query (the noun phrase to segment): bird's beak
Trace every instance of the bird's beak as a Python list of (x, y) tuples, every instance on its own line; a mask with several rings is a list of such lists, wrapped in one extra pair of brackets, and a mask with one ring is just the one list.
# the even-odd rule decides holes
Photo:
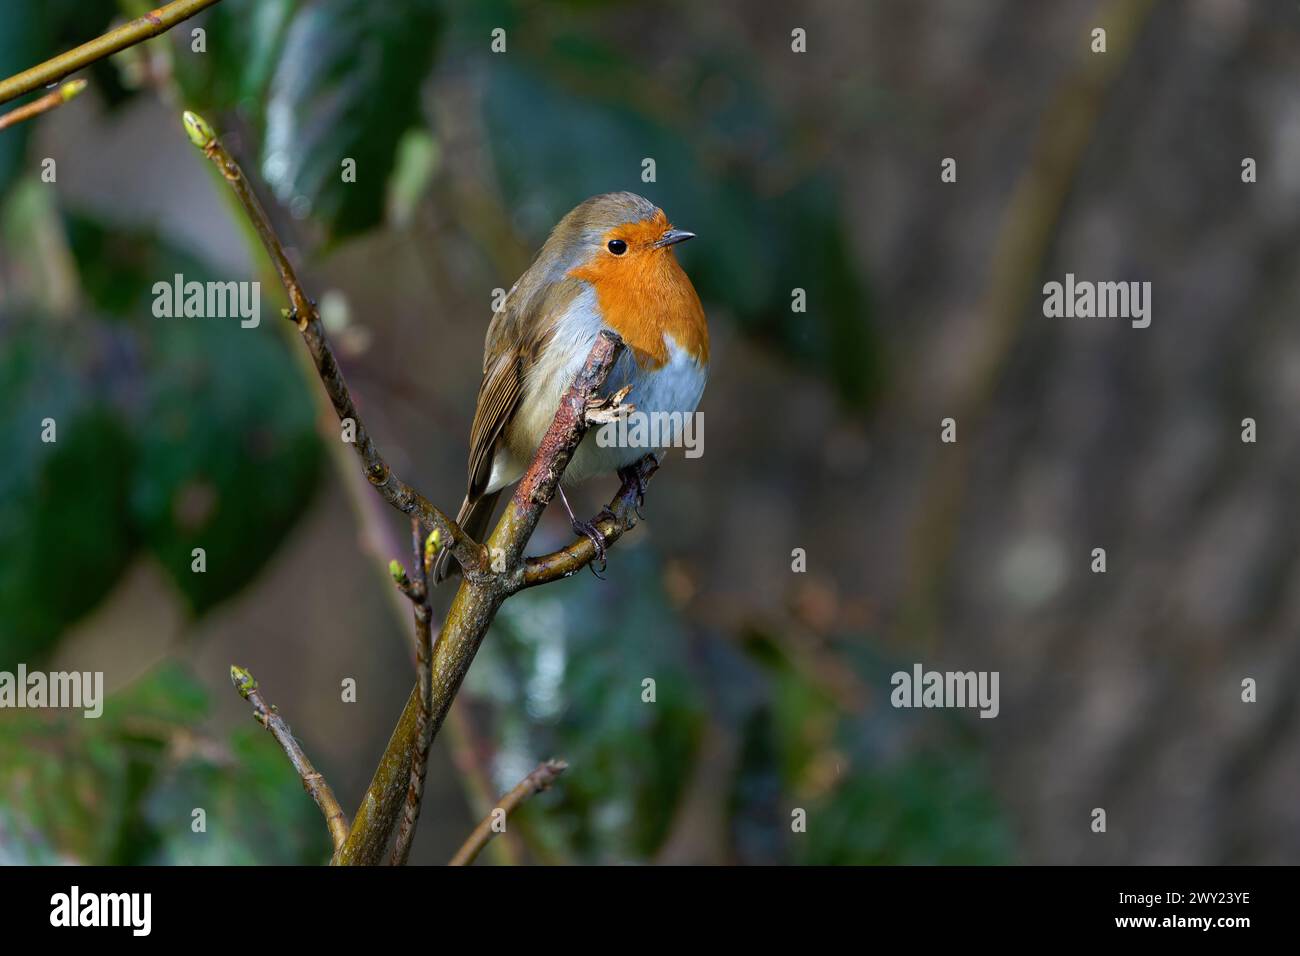
[(653, 247), (657, 248), (661, 248), (673, 245), (690, 239), (695, 238), (695, 234), (688, 231), (674, 229), (667, 230), (660, 239), (653, 243)]

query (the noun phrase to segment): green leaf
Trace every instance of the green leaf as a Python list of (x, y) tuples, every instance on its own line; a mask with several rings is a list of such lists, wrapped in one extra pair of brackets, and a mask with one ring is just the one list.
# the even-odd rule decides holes
[[(94, 39), (110, 29), (113, 20), (122, 16), (118, 0), (27, 0), (38, 7), (51, 48), (43, 51), (29, 66), (58, 53)], [(26, 17), (16, 17), (20, 20)]]
[[(271, 85), (261, 163), (263, 175), (280, 200), (298, 215), (312, 215), (335, 241), (376, 226), (383, 218), (388, 181), (402, 134), (420, 122), (420, 87), (432, 64), (440, 23), (436, 0), (409, 0), (403, 4), (375, 3), (370, 0), (324, 0), (300, 8), (293, 19)], [(356, 182), (343, 182), (343, 161), (356, 161)]]
[[(599, 586), (583, 579), (520, 594), (503, 606), (468, 678), (467, 692), (493, 707), (494, 788), (503, 793), (545, 757), (563, 757), (571, 767), (552, 790), (527, 802), (516, 817), (534, 858), (544, 861), (594, 863), (654, 861), (679, 819), (685, 794), (712, 757), (700, 747), (707, 720), (717, 726), (717, 739), (736, 742), (735, 769), (712, 794), (724, 832), (716, 835), (735, 861), (757, 864), (1004, 863), (1013, 860), (1014, 844), (982, 751), (970, 730), (950, 714), (903, 711), (875, 704), (856, 711), (818, 681), (804, 659), (791, 659), (791, 643), (760, 632), (688, 648), (686, 627), (672, 612), (656, 572), (658, 561), (650, 548), (627, 548), (618, 554), (618, 579)], [(860, 636), (826, 650), (868, 687), (886, 687), (898, 664), (879, 655)], [(793, 833), (791, 811), (806, 810), (807, 831)], [(642, 700), (643, 679), (654, 678), (656, 701)]]
[(70, 337), (49, 319), (14, 317), (0, 320), (0, 553), (6, 557), (0, 563), (0, 669), (40, 659), (66, 627), (101, 600), (128, 564), (135, 545), (127, 517), (128, 475), (134, 456), (131, 438), (115, 411), (98, 400), (93, 353), (84, 346), (94, 335)]
[[(6, 8), (0, 36), (0, 79), (20, 73), (59, 53), (92, 39), (105, 31), (116, 12), (115, 0), (25, 0), (26, 9), (17, 11)], [(38, 118), (22, 122), (0, 134), (0, 203), (22, 168), (27, 140), (35, 124), (42, 121)], [(109, 73), (108, 67), (98, 64), (80, 75), (92, 76), (101, 96), (119, 93), (115, 83), (103, 83), (100, 72)], [(43, 88), (17, 100), (0, 106), (0, 112), (6, 112), (46, 92)]]
[[(239, 317), (154, 317), (154, 283), (171, 286), (178, 273), (188, 282), (248, 280), (241, 276), (216, 276), (212, 269), (148, 236), (118, 232), (110, 236), (91, 221), (73, 217), (68, 226), (87, 296), (120, 314), (136, 365), (122, 386), (130, 391), (131, 425), (137, 455), (131, 476), (128, 513), (139, 538), (153, 552), (195, 613), (202, 613), (239, 590), (256, 576), (310, 502), (322, 465), (312, 401), (287, 344), (268, 290), (261, 288), (261, 317), (257, 327), (243, 328)], [(206, 571), (195, 571), (195, 549), (203, 548)]]
[[(232, 320), (180, 319), (156, 332), (147, 344), (149, 377), (145, 407), (138, 426), (138, 466), (131, 488), (131, 513), (147, 546), (153, 551), (195, 612), (200, 614), (240, 589), (257, 575), (310, 500), (320, 468), (319, 442), (314, 431), (312, 407), (296, 367), (275, 330), (266, 324), (245, 330)], [(203, 549), (206, 571), (193, 571), (194, 549)]]
[(214, 121), (219, 111), (233, 110), (260, 131), (265, 118), (266, 93), (274, 70), (283, 50), (293, 16), (300, 5), (299, 0), (224, 0), (207, 12), (204, 24), (207, 40), (206, 55), (177, 57), (177, 74), (189, 107), (211, 113)]
[[(145, 235), (108, 232), (90, 220), (73, 216), (66, 221), (69, 240), (91, 308), (63, 322), (16, 316), (0, 317), (0, 545), (7, 559), (0, 563), (0, 663), (39, 659), (69, 626), (104, 598), (142, 542), (155, 554), (194, 612), (201, 613), (245, 586), (260, 571), (311, 499), (322, 461), (311, 399), (279, 329), (276, 308), (267, 303), (268, 320), (243, 329), (238, 318), (158, 318), (153, 315), (153, 285), (180, 275), (201, 282), (213, 271)], [(195, 548), (205, 549), (206, 571), (193, 571)], [(56, 442), (41, 441), (50, 418)]]

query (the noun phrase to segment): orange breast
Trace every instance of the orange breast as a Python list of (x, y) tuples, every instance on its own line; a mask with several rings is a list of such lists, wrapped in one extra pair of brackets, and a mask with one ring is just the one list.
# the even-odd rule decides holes
[[(590, 262), (570, 270), (569, 275), (589, 282), (594, 288), (604, 321), (622, 336), (640, 366), (659, 369), (669, 360), (669, 353), (665, 335), (671, 335), (678, 345), (702, 364), (707, 364), (709, 356), (708, 330), (703, 309), (695, 289), (670, 249), (656, 249), (637, 243), (624, 258), (597, 254)], [(661, 234), (666, 224), (652, 226), (654, 237)]]

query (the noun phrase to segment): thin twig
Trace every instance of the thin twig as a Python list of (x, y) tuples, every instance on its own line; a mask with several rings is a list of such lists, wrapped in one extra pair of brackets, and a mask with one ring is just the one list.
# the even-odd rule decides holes
[(133, 20), (91, 41), (0, 82), (0, 105), (32, 91), (51, 84), (92, 63), (158, 35), (220, 1), (218, 0), (177, 0)]
[(63, 84), (57, 89), (31, 102), (10, 111), (0, 116), (0, 131), (18, 123), (50, 111), (73, 99), (87, 87), (87, 81), (83, 79), (76, 79)]
[(196, 114), (186, 111), (183, 122), (191, 139), (216, 166), (233, 190), (273, 262), (291, 304), (294, 318), (340, 421), (354, 424), (354, 445), (368, 480), (388, 503), (406, 515), (419, 518), (426, 530), (439, 530), (442, 547), (449, 547), (469, 578), (489, 572), (488, 559), (483, 548), (463, 533), (456, 523), (398, 477), (378, 451), (356, 408), (332, 349), (327, 340), (316, 306), (306, 294), (287, 255), (266, 214), (238, 164), (217, 138), (208, 123)]
[(452, 866), (465, 866), (471, 864), (486, 845), (500, 829), (504, 829), (505, 821), (522, 803), (535, 794), (547, 790), (568, 765), (563, 760), (548, 760), (529, 773), (520, 783), (501, 799), (499, 803), (475, 828), (465, 842), (448, 863)]
[(421, 809), (429, 752), (432, 740), (432, 643), (431, 632), (432, 610), (428, 583), (433, 559), (436, 552), (436, 532), (424, 540), (418, 519), (412, 519), (413, 561), (416, 578), (409, 588), (401, 588), (412, 600), (414, 608), (417, 680), (420, 702), (420, 709), (417, 722), (417, 743), (409, 771), (407, 797), (390, 861), (391, 865), (405, 865), (409, 857)]
[(304, 788), (312, 797), (324, 816), (336, 851), (345, 843), (349, 835), (348, 821), (332, 790), (324, 778), (314, 767), (276, 708), (267, 704), (261, 694), (257, 682), (248, 670), (232, 664), (230, 672), (232, 682), (242, 697), (252, 705), (255, 718), (273, 735), (284, 751), (301, 780)]
[[(451, 757), (452, 765), (463, 774), (462, 786), (472, 813), (482, 815), (495, 802), (495, 792), (492, 786), (489, 769), (492, 765), (495, 746), (489, 736), (480, 733), (474, 711), (475, 701), (463, 688), (450, 710), (440, 733)], [(504, 865), (518, 865), (523, 859), (525, 847), (517, 832), (510, 832), (491, 842), (489, 849), (497, 863)]]

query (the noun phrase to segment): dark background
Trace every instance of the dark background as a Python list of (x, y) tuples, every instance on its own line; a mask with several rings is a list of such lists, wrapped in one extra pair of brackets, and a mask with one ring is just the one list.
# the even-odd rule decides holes
[[(444, 862), (491, 803), (543, 757), (565, 757), (572, 767), (485, 855), (496, 862), (970, 863), (1285, 863), (1300, 850), (1299, 650), (1293, 408), (1300, 393), (1300, 331), (1294, 324), (1300, 208), (1300, 12), (1286, 2), (479, 3), (226, 0), (204, 16), (87, 72), (92, 88), (71, 104), (0, 134), (0, 668), (103, 670), (113, 697), (102, 720), (0, 712), (0, 862), (320, 862), (329, 850), (318, 812), (226, 678), (232, 661), (253, 670), (351, 812), (356, 806), (411, 685), (410, 621), (385, 576), (388, 557), (405, 557), (403, 522), (365, 488), (294, 337), (276, 319), (282, 295), (225, 187), (184, 137), (179, 112), (202, 111), (252, 176), (321, 305), (361, 410), (396, 469), (447, 510), (459, 503), (491, 290), (510, 286), (558, 216), (592, 193), (641, 191), (699, 237), (679, 253), (708, 310), (714, 346), (702, 459), (672, 455), (649, 489), (646, 520), (612, 551), (607, 582), (583, 576), (512, 599), (498, 618), (434, 753), (414, 862)], [(9, 75), (98, 34), (134, 3), (3, 0), (0, 74)], [(893, 709), (888, 676), (913, 666), (1001, 672), (1001, 715)], [(263, 325), (244, 331), (235, 320), (153, 318), (151, 286), (181, 271), (187, 279), (262, 280)], [(1043, 317), (1040, 287), (1070, 271), (1083, 279), (1152, 282), (1153, 323)], [(549, 513), (531, 550), (567, 540), (567, 522)], [(591, 514), (616, 486), (612, 477), (577, 492)], [(938, 442), (943, 417), (958, 420), (957, 445)], [(357, 183), (338, 182), (343, 156), (358, 160)], [(55, 446), (38, 441), (45, 416), (59, 421)], [(957, 158), (958, 182), (940, 183), (942, 158)], [(208, 833), (190, 832), (192, 808), (206, 808)], [(1108, 833), (1090, 831), (1092, 808), (1107, 809)], [(1107, 549), (1107, 573), (1089, 572), (1094, 547)], [(1258, 183), (1241, 182), (1242, 158), (1258, 161)], [(1240, 441), (1242, 418), (1258, 421), (1259, 441)], [(1107, 53), (1089, 52), (1096, 26), (1107, 28)], [(1258, 681), (1258, 703), (1240, 701), (1244, 677)], [(207, 549), (207, 573), (188, 570), (196, 546)], [(808, 53), (791, 52), (792, 28), (806, 29)], [(808, 811), (807, 833), (791, 832), (792, 809)], [(495, 27), (506, 29), (507, 53), (488, 50)], [(206, 30), (207, 53), (190, 51), (193, 27)], [(357, 703), (339, 700), (344, 678), (357, 680)], [(643, 678), (657, 680), (657, 703), (641, 702)], [(641, 182), (642, 158), (656, 159), (657, 182)], [(806, 549), (807, 572), (791, 573), (792, 549)], [(807, 290), (807, 313), (790, 310), (794, 287)], [(38, 178), (45, 157), (57, 161), (57, 183)]]

